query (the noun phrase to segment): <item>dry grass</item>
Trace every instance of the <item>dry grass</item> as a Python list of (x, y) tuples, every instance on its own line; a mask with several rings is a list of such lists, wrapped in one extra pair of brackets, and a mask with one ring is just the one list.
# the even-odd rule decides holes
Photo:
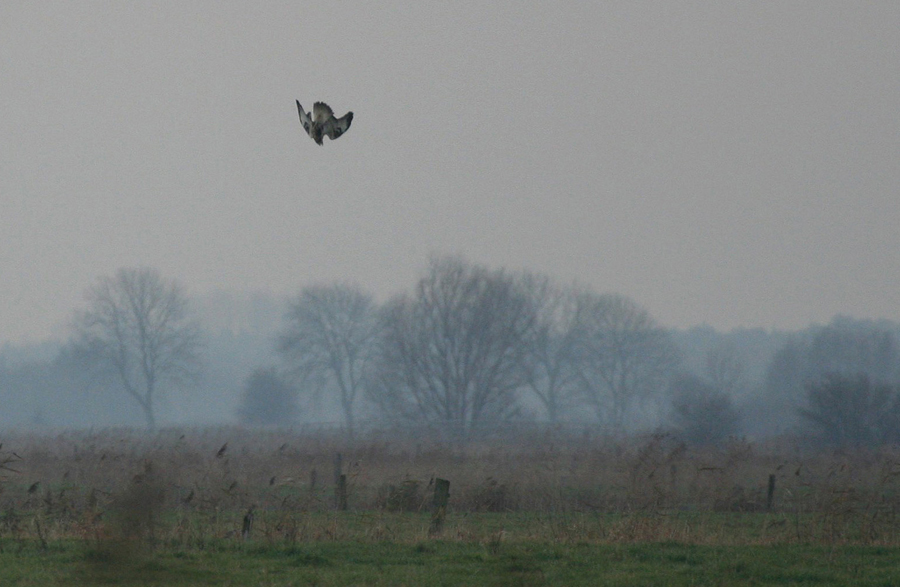
[[(121, 545), (159, 541), (203, 546), (224, 539), (240, 540), (250, 527), (254, 538), (275, 541), (426, 539), (427, 525), (414, 512), (430, 512), (434, 477), (451, 480), (450, 516), (442, 537), (478, 540), (497, 549), (506, 536), (551, 538), (561, 541), (618, 542), (672, 541), (716, 544), (790, 541), (840, 543), (900, 544), (897, 510), (900, 505), (900, 449), (886, 447), (877, 451), (813, 452), (790, 440), (759, 444), (735, 440), (720, 448), (693, 449), (665, 435), (617, 439), (537, 429), (463, 447), (379, 432), (351, 441), (338, 434), (214, 429), (164, 430), (154, 434), (125, 430), (5, 436), (0, 454), (0, 539), (51, 541), (71, 538)], [(335, 457), (339, 452), (347, 480), (349, 513), (334, 515)], [(776, 475), (772, 508), (766, 507), (769, 476)]]

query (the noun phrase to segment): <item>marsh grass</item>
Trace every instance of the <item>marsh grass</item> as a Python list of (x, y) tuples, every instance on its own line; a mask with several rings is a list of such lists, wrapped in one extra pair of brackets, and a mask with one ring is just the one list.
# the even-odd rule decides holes
[[(48, 435), (10, 435), (2, 439), (0, 479), (0, 585), (389, 585), (406, 584), (459, 585), (783, 585), (900, 585), (900, 487), (900, 451), (892, 447), (874, 451), (816, 452), (788, 439), (766, 444), (732, 441), (718, 448), (694, 449), (663, 435), (617, 439), (539, 430), (462, 447), (376, 433), (349, 442), (335, 434), (220, 429), (166, 430), (151, 435), (122, 430)], [(450, 480), (450, 499), (440, 533), (431, 532), (435, 480)], [(348, 510), (337, 512), (331, 470), (345, 477)]]
[[(900, 452), (895, 448), (848, 452), (815, 452), (789, 439), (763, 444), (734, 440), (716, 448), (692, 448), (664, 434), (618, 439), (588, 434), (536, 429), (462, 447), (423, 440), (429, 437), (373, 433), (351, 441), (337, 434), (215, 428), (161, 431), (153, 434), (124, 430), (5, 437), (0, 462), (15, 455), (15, 466), (0, 472), (0, 545), (35, 541), (45, 549), (55, 541), (76, 539), (103, 553), (109, 544), (131, 553), (161, 545), (196, 550), (227, 540), (275, 545), (347, 540), (408, 542), (426, 539), (435, 477), (451, 480), (450, 499), (441, 539), (490, 543), (496, 535), (498, 546), (519, 539), (628, 544), (659, 541), (701, 544), (761, 544), (784, 543), (897, 545), (900, 541), (897, 513), (900, 502)], [(340, 452), (349, 511), (334, 512), (334, 487), (321, 472), (331, 470)], [(248, 511), (254, 514), (249, 532), (245, 524)], [(769, 485), (773, 475), (775, 484), (770, 500)]]

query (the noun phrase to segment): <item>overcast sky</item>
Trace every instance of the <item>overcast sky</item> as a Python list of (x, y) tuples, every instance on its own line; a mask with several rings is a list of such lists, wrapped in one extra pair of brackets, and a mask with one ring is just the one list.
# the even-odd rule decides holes
[[(354, 280), (381, 298), (411, 287), (432, 253), (457, 253), (493, 267), (525, 268), (631, 296), (666, 326), (798, 328), (842, 315), (900, 320), (900, 2), (795, 1), (787, 2), (425, 2), (3, 1), (0, 10), (0, 341), (32, 341), (58, 335), (94, 279), (124, 266), (151, 265), (197, 294), (220, 290), (294, 293), (313, 283)], [(320, 148), (301, 131), (294, 99), (306, 106), (323, 99), (339, 114), (355, 111), (351, 130)]]

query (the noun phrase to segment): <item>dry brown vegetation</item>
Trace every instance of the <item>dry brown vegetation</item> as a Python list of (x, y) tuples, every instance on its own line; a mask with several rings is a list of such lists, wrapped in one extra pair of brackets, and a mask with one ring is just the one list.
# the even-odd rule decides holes
[[(767, 543), (785, 541), (899, 545), (900, 449), (889, 446), (876, 451), (813, 452), (788, 439), (764, 443), (735, 440), (717, 448), (692, 448), (665, 434), (616, 440), (593, 434), (534, 429), (463, 447), (428, 441), (428, 434), (372, 433), (351, 441), (336, 433), (215, 429), (163, 430), (154, 434), (125, 430), (6, 435), (0, 448), (0, 539), (49, 541), (70, 538), (113, 543), (119, 548), (148, 541), (167, 541), (198, 546), (245, 535), (278, 542), (340, 539), (417, 540), (425, 538), (434, 478), (449, 479), (451, 496), (445, 537), (499, 542), (506, 533), (565, 541), (630, 542), (669, 540), (699, 543)], [(335, 514), (336, 455), (347, 486), (347, 513)]]

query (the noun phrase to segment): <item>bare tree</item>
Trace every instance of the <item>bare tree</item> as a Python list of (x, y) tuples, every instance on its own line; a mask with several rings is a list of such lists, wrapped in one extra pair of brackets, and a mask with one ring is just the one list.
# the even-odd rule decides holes
[(373, 298), (356, 286), (336, 284), (328, 286), (316, 286), (305, 288), (291, 305), (286, 316), (287, 326), (278, 339), (278, 349), (291, 371), (299, 378), (300, 382), (320, 396), (332, 389), (336, 390), (346, 425), (351, 434), (354, 430), (356, 404), (368, 379), (377, 343), (378, 329), (376, 306)]
[(741, 391), (745, 384), (746, 372), (746, 363), (736, 345), (731, 342), (727, 342), (710, 349), (705, 356), (705, 373), (706, 377), (714, 388), (732, 397)]
[(454, 257), (432, 258), (427, 274), (418, 282), (414, 296), (399, 296), (387, 306), (385, 313), (385, 334), (378, 387), (374, 399), (388, 414), (416, 421), (439, 424), (456, 439), (464, 441), (477, 426), (511, 417), (516, 411), (516, 392), (524, 382), (523, 364), (525, 352), (523, 343), (534, 324), (532, 309), (517, 280), (502, 270), (492, 271)]
[(606, 419), (613, 429), (620, 432), (625, 429), (626, 417), (635, 404), (650, 397), (665, 387), (680, 361), (679, 353), (665, 330), (660, 327), (647, 311), (630, 299), (620, 295), (586, 293), (579, 298), (579, 374), (583, 392), (601, 419)]
[(838, 446), (875, 446), (896, 436), (895, 428), (898, 421), (898, 397), (896, 387), (885, 383), (872, 383), (867, 375), (863, 373), (851, 376), (830, 372), (819, 380), (807, 384), (807, 407), (798, 409), (800, 414), (823, 442)]
[(178, 282), (163, 279), (156, 270), (148, 268), (122, 268), (112, 277), (102, 277), (86, 293), (87, 309), (76, 317), (75, 328), (79, 344), (92, 364), (102, 374), (114, 375), (127, 394), (140, 404), (149, 428), (156, 426), (155, 404), (160, 386), (166, 383), (176, 384), (197, 375), (199, 363), (200, 337), (198, 324), (189, 318), (187, 297)]
[(535, 395), (545, 408), (548, 420), (552, 423), (557, 421), (566, 409), (570, 407), (577, 389), (576, 349), (579, 331), (577, 327), (577, 307), (578, 293), (574, 287), (558, 287), (546, 276), (526, 274), (522, 281), (524, 290), (533, 308), (535, 325), (525, 343), (526, 359), (524, 365), (525, 385)]
[(815, 384), (820, 395), (847, 388), (846, 382), (824, 387), (823, 380), (835, 375), (851, 379), (864, 375), (872, 385), (895, 384), (900, 380), (900, 349), (894, 332), (884, 324), (837, 317), (828, 325), (814, 327), (790, 337), (771, 359), (765, 377), (765, 392), (767, 407), (766, 423), (772, 432), (783, 430), (796, 424), (794, 417), (802, 409), (809, 395), (809, 385)]

